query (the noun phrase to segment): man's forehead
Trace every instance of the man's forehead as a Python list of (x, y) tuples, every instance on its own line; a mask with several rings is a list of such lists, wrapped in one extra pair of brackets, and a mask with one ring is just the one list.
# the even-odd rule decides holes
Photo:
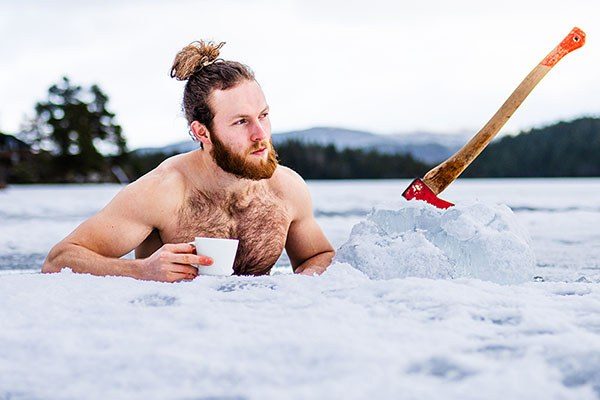
[(241, 114), (253, 114), (261, 111), (267, 106), (265, 97), (263, 91), (256, 81), (245, 80), (233, 87), (225, 90), (214, 90), (210, 96), (210, 100), (215, 117), (218, 115), (226, 118), (230, 116)]

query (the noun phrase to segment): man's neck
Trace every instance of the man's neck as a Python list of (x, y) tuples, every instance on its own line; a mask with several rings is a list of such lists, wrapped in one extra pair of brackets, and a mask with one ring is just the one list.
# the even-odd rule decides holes
[(198, 177), (196, 186), (204, 192), (217, 194), (226, 198), (243, 196), (249, 193), (255, 188), (260, 185), (260, 182), (247, 179), (243, 179), (225, 171), (218, 166), (211, 155), (205, 150), (197, 150), (195, 156), (193, 168), (204, 172), (195, 176)]

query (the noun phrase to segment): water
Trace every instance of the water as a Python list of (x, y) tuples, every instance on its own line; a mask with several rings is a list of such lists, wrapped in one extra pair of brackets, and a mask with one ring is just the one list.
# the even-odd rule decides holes
[[(460, 180), (451, 185), (441, 196), (456, 203), (477, 201), (506, 204), (516, 213), (519, 221), (530, 233), (538, 269), (537, 273), (546, 279), (571, 281), (581, 279), (596, 281), (600, 280), (600, 179), (506, 179)], [(80, 223), (100, 209), (121, 189), (120, 185), (27, 185), (11, 187), (0, 192), (0, 273), (34, 272), (39, 270), (47, 253), (53, 245), (64, 237)], [(406, 180), (355, 181), (313, 181), (308, 183), (313, 199), (315, 217), (336, 249), (347, 240), (353, 225), (361, 221), (376, 206), (398, 207), (402, 192), (410, 182)], [(291, 272), (285, 253), (278, 262), (275, 271)]]

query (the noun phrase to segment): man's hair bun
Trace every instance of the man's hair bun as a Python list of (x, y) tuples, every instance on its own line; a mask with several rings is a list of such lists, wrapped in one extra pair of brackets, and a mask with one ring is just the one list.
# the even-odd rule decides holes
[(204, 67), (209, 65), (217, 61), (219, 56), (221, 47), (226, 43), (224, 41), (217, 44), (211, 41), (206, 42), (202, 40), (192, 42), (177, 53), (172, 66), (170, 74), (171, 77), (181, 81), (189, 79), (193, 74), (199, 71)]

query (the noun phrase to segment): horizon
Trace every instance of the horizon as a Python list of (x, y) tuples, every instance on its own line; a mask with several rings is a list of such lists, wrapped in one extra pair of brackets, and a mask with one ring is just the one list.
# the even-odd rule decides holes
[(559, 63), (537, 87), (498, 135), (513, 134), (560, 121), (599, 115), (600, 79), (595, 71), (600, 63), (600, 50), (593, 39), (600, 34), (594, 16), (600, 14), (599, 2), (577, 0), (566, 5), (557, 1), (508, 1), (501, 5), (484, 5), (472, 0), (460, 0), (450, 5), (432, 0), (421, 4), (375, 0), (366, 7), (364, 2), (268, 1), (175, 1), (168, 4), (137, 0), (124, 4), (114, 1), (81, 5), (71, 0), (48, 3), (24, 1), (17, 4), (0, 1), (0, 33), (13, 39), (0, 44), (0, 53), (5, 61), (4, 73), (0, 78), (0, 92), (9, 94), (0, 98), (0, 131), (15, 135), (25, 117), (33, 114), (35, 102), (45, 99), (48, 87), (65, 75), (76, 85), (89, 86), (95, 82), (109, 97), (108, 109), (115, 113), (131, 149), (162, 146), (187, 139), (187, 125), (180, 109), (183, 84), (167, 77), (173, 57), (186, 44), (199, 38), (227, 41), (220, 56), (246, 63), (254, 70), (270, 104), (273, 131), (280, 133), (322, 126), (365, 131), (381, 135), (423, 131), (441, 134), (463, 131), (475, 133), (484, 125), (529, 71), (576, 25), (588, 33), (588, 43)]
[[(312, 126), (307, 128), (273, 132), (272, 135), (280, 135), (294, 133), (298, 133), (311, 130), (327, 129), (362, 133), (380, 136), (392, 136), (396, 137), (403, 136), (408, 137), (422, 134), (435, 136), (464, 137), (468, 141), (470, 137), (474, 136), (478, 131), (470, 131), (464, 130), (448, 132), (423, 131), (423, 130), (387, 133), (380, 133), (367, 130), (337, 126)], [(493, 142), (505, 136), (514, 136), (528, 133), (532, 130), (541, 129), (561, 123), (569, 123), (580, 119), (589, 118), (600, 118), (600, 115), (581, 115), (571, 118), (567, 118), (543, 123), (514, 132), (508, 132), (504, 131), (495, 136)], [(193, 142), (189, 136), (167, 143), (156, 145), (142, 145), (134, 147), (127, 145), (128, 151), (134, 151), (142, 149), (150, 149), (166, 147), (174, 145), (179, 145), (188, 142)], [(0, 133), (16, 137), (18, 132), (8, 132), (0, 130)]]
[[(328, 129), (355, 132), (375, 135), (378, 136), (395, 136), (393, 137), (403, 136), (407, 137), (422, 134), (439, 136), (458, 137), (464, 136), (467, 141), (479, 131), (463, 131), (445, 132), (423, 131), (398, 132), (383, 134), (367, 130), (333, 126), (313, 126), (302, 129), (272, 132), (272, 135), (279, 135), (293, 133), (298, 133), (310, 130), (323, 129)], [(582, 115), (572, 118), (567, 118), (541, 124), (534, 126), (515, 132), (503, 132), (495, 136), (493, 142), (505, 136), (514, 136), (527, 133), (532, 130), (543, 129), (561, 123), (569, 123), (580, 119), (589, 118), (600, 118), (600, 115)], [(149, 149), (166, 147), (174, 145), (179, 145), (188, 142), (194, 142), (188, 135), (186, 138), (161, 145), (153, 146), (141, 146), (134, 148), (128, 146), (128, 151), (133, 151), (141, 149)]]

